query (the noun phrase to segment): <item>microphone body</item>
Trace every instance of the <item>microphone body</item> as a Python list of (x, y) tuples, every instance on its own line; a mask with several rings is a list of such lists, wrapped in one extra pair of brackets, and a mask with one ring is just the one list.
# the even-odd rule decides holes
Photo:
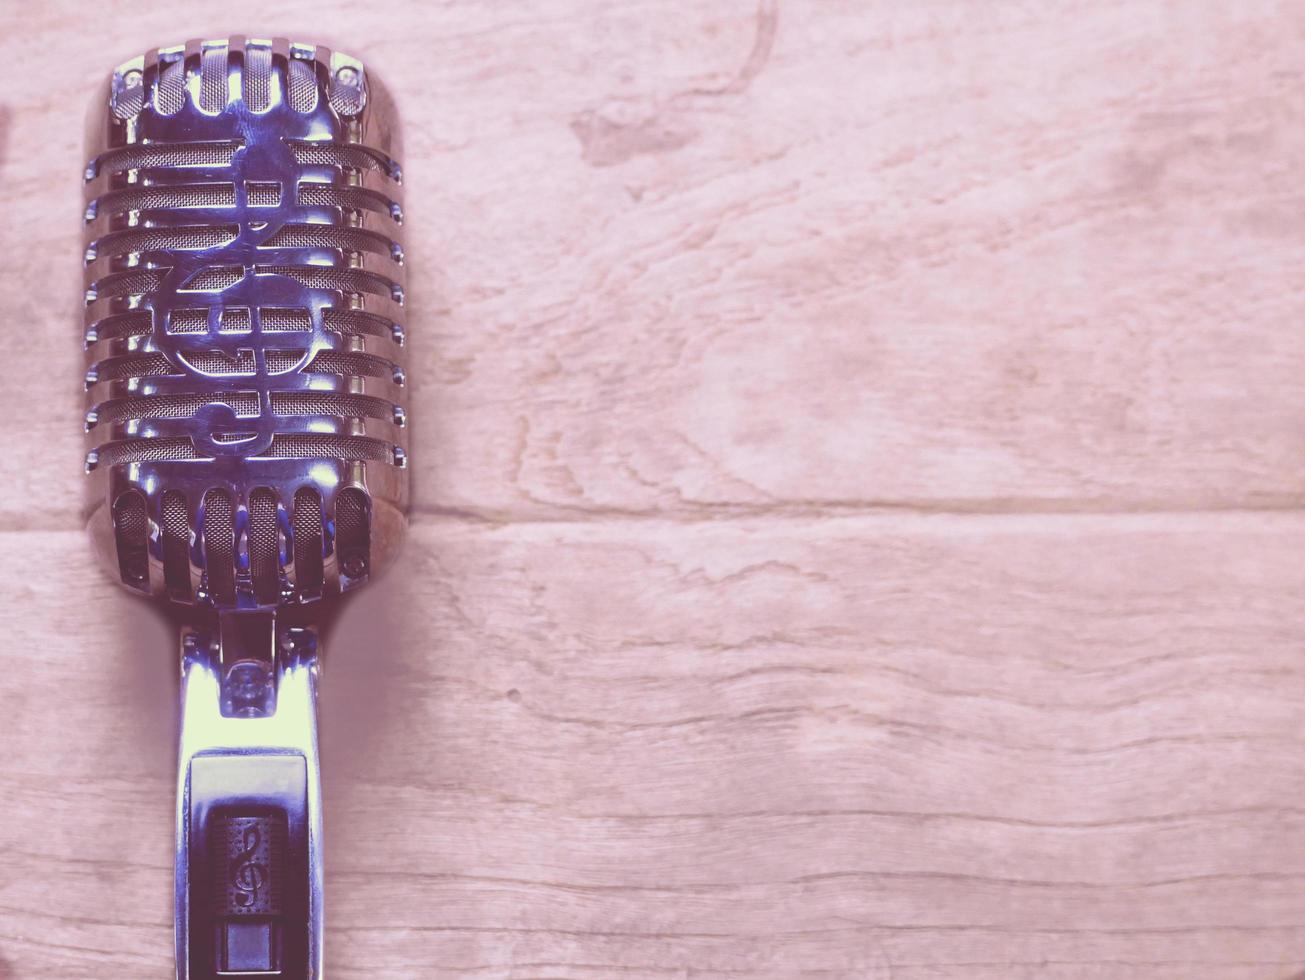
[(319, 977), (322, 969), (321, 830), (315, 711), (318, 642), (312, 623), (322, 602), (365, 583), (392, 559), (407, 521), (408, 479), (400, 142), (397, 118), (389, 94), (359, 60), (310, 44), (232, 37), (151, 50), (116, 67), (89, 118), (85, 182), (86, 514), (91, 540), (111, 575), (128, 589), (185, 607), (176, 889), (177, 975), (192, 980), (221, 976)]

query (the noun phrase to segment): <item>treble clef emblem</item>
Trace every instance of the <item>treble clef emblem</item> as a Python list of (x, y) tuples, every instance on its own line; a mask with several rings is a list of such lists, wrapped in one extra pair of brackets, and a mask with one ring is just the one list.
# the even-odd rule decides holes
[(278, 814), (220, 814), (214, 818), (212, 862), (214, 897), (220, 916), (276, 916), (282, 914), (286, 853), (286, 826)]
[(259, 893), (267, 880), (267, 870), (265, 865), (255, 860), (262, 840), (257, 824), (249, 824), (241, 828), (239, 842), (235, 846), (240, 848), (231, 861), (230, 868), (230, 881), (235, 890), (232, 897), (237, 906), (248, 909), (259, 901)]

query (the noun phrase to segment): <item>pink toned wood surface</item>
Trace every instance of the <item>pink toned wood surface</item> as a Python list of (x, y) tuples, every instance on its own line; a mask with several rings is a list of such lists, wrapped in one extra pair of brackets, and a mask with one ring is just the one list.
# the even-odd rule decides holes
[(401, 568), (348, 605), (330, 633), (323, 708), (328, 844), (328, 962), (333, 978), (867, 978), (871, 980), (1288, 980), (1305, 975), (1305, 105), (1305, 10), (1290, 2), (817, 2), (231, 3), (215, 6), (68, 2), (6, 7), (0, 196), (5, 345), (0, 362), (0, 631), (0, 978), (165, 977), (171, 968), (169, 901), (175, 710), (172, 628), (93, 566), (80, 527), (79, 199), (81, 119), (94, 86), (111, 65), (148, 45), (230, 30), (321, 39), (368, 59), (396, 90), (406, 122), (417, 506)]

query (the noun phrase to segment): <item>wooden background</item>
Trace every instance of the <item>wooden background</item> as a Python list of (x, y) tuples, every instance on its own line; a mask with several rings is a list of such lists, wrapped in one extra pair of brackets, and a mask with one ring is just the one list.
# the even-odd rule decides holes
[(82, 115), (109, 66), (151, 44), (238, 31), (325, 40), (378, 65), (406, 113), (417, 507), (401, 570), (350, 604), (330, 636), (323, 705), (328, 849), (328, 960), (333, 978), (725, 978), (1289, 980), (1305, 968), (1305, 9), (1295, 2), (869, 0), (351, 3), (230, 0), (198, 5), (46, 2), (4, 9), (0, 191), (4, 355), (0, 362), (0, 636), (0, 977), (163, 978), (169, 971), (175, 649), (170, 627), (92, 564), (80, 524), (79, 206)]

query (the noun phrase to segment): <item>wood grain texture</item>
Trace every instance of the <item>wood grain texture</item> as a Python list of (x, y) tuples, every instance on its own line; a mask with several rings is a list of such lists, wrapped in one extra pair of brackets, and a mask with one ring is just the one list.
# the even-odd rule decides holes
[(49, 3), (8, 11), (0, 121), (0, 282), (8, 347), (0, 361), (0, 412), (8, 420), (0, 504), (0, 978), (167, 976), (176, 683), (172, 626), (93, 567), (80, 527), (79, 231), (80, 119), (106, 68), (145, 45), (234, 30), (321, 38), (379, 65), (406, 118), (417, 508), (401, 569), (348, 605), (330, 632), (323, 698), (330, 975), (339, 978), (866, 978), (870, 980), (1298, 980), (1305, 975), (1305, 469), (1304, 106), (1305, 14), (1289, 2), (721, 2), (347, 3), (230, 1), (206, 21), (173, 5)]

